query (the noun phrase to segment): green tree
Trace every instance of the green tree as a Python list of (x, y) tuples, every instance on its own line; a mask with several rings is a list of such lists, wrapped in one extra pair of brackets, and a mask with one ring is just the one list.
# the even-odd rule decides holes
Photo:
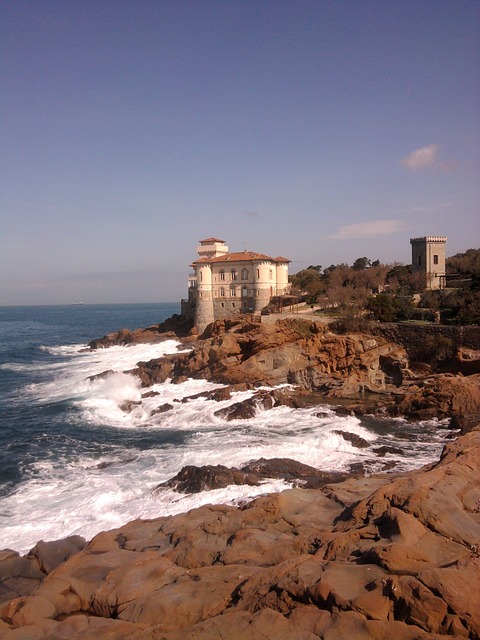
[(352, 268), (356, 271), (364, 270), (371, 266), (371, 260), (366, 257), (360, 257), (362, 258), (357, 258), (354, 262)]

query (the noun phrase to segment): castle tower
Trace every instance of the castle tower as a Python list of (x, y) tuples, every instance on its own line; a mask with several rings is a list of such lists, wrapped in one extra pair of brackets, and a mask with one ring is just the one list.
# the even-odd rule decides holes
[(203, 331), (207, 325), (213, 322), (215, 318), (214, 313), (213, 293), (212, 284), (213, 279), (212, 274), (212, 269), (210, 264), (201, 264), (196, 268), (197, 280), (196, 305), (194, 320), (195, 324), (199, 329), (199, 331)]
[(422, 273), (425, 277), (425, 283), (426, 289), (443, 289), (445, 286), (445, 273), (446, 247), (447, 237), (443, 236), (426, 236), (424, 237), (412, 238), (410, 241), (412, 248), (412, 273)]

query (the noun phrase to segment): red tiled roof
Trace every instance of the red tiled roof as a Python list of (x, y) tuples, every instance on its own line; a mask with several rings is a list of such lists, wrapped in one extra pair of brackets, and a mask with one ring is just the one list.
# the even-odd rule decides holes
[(218, 238), (211, 237), (203, 240), (199, 240), (199, 244), (208, 243), (216, 242), (225, 243), (225, 240), (218, 239)]
[(230, 253), (212, 258), (204, 257), (195, 261), (194, 264), (203, 263), (237, 262), (248, 262), (256, 260), (274, 262), (290, 262), (290, 260), (281, 257), (277, 258), (273, 258), (264, 254), (247, 251)]

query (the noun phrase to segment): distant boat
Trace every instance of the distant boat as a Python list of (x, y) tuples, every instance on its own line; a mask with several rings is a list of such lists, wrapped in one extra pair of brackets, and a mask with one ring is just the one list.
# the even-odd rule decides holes
[(78, 305), (82, 305), (85, 303), (81, 302), (75, 302), (77, 303), (72, 303), (71, 302), (72, 306)]

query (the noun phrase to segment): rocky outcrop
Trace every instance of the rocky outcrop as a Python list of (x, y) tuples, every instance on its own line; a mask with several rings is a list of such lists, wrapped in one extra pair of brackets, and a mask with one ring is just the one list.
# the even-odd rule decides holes
[(231, 319), (216, 322), (209, 326), (208, 338), (198, 341), (193, 351), (178, 358), (173, 372), (173, 376), (202, 377), (227, 384), (242, 382), (252, 385), (265, 384), (273, 386), (284, 383), (296, 384), (305, 389), (322, 389), (334, 396), (340, 389), (343, 394), (352, 394), (371, 389), (380, 390), (390, 384), (395, 386), (401, 383), (401, 369), (407, 365), (405, 349), (384, 339), (360, 334), (341, 336), (328, 332), (324, 324), (297, 319), (280, 320), (273, 324), (254, 323)]
[(465, 377), (461, 375), (443, 374), (426, 378), (419, 386), (413, 386), (410, 392), (403, 397), (397, 405), (395, 411), (399, 415), (406, 415), (415, 419), (426, 419), (434, 417), (443, 418), (449, 417), (455, 414), (459, 415), (480, 414), (480, 374)]
[[(0, 606), (0, 636), (6, 640), (20, 638), (42, 640), (78, 639), (183, 640), (227, 638), (231, 640), (311, 640), (344, 638), (410, 640), (480, 638), (480, 612), (477, 601), (480, 590), (480, 455), (480, 429), (476, 429), (447, 446), (439, 462), (429, 468), (396, 477), (350, 478), (339, 484), (331, 483), (320, 490), (295, 489), (257, 499), (240, 508), (229, 506), (205, 506), (185, 514), (145, 521), (137, 520), (110, 532), (99, 534), (83, 549), (49, 572), (29, 594), (7, 598)], [(4, 555), (0, 557), (1, 575), (12, 558)]]
[(140, 328), (135, 330), (123, 329), (106, 335), (101, 338), (95, 339), (88, 343), (88, 347), (93, 350), (117, 345), (123, 346), (141, 343), (157, 343), (169, 338), (183, 338), (191, 334), (193, 329), (193, 322), (182, 315), (175, 314), (163, 322), (146, 328)]
[(176, 476), (158, 486), (154, 491), (155, 492), (167, 487), (182, 493), (195, 493), (222, 488), (232, 485), (243, 485), (257, 486), (266, 478), (279, 478), (291, 481), (299, 481), (304, 488), (318, 488), (332, 482), (340, 482), (346, 479), (349, 475), (339, 472), (325, 472), (291, 459), (283, 458), (263, 459), (263, 458), (244, 465), (240, 469), (227, 467), (222, 465), (207, 465), (200, 467), (190, 465), (182, 468)]
[(80, 536), (71, 536), (63, 540), (51, 542), (39, 541), (27, 556), (22, 557), (15, 551), (8, 549), (0, 551), (0, 601), (6, 601), (29, 593), (39, 586), (45, 577), (59, 565), (85, 547), (87, 541)]
[[(262, 324), (240, 318), (218, 321), (209, 325), (190, 352), (171, 355), (138, 364), (131, 372), (140, 378), (144, 387), (170, 379), (175, 383), (193, 377), (227, 385), (232, 390), (287, 384), (295, 385), (295, 392), (259, 392), (252, 398), (219, 410), (218, 415), (228, 420), (252, 418), (258, 410), (266, 410), (280, 404), (296, 407), (310, 403), (342, 401), (345, 412), (373, 413), (381, 409), (389, 411), (392, 415), (402, 415), (416, 419), (436, 417), (443, 418), (456, 414), (464, 417), (480, 413), (480, 392), (479, 375), (432, 373), (432, 366), (410, 361), (407, 348), (391, 341), (378, 331), (375, 335), (364, 334), (336, 335), (321, 323), (294, 318), (280, 320), (274, 323)], [(476, 371), (477, 351), (463, 348), (458, 351), (456, 360), (469, 364), (471, 371)], [(229, 390), (208, 392), (205, 397), (216, 400), (228, 400)], [(417, 327), (414, 333), (417, 358), (419, 351), (420, 331)]]

